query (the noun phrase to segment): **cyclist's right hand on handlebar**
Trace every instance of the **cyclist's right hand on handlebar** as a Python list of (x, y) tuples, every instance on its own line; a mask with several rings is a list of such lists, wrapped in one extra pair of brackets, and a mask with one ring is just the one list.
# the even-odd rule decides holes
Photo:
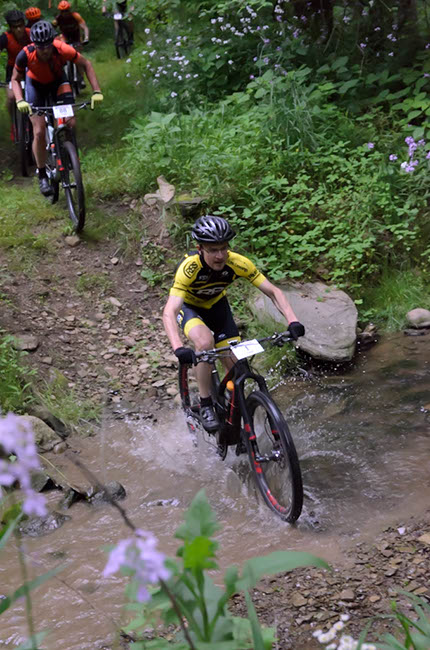
[(185, 364), (196, 365), (196, 356), (193, 349), (186, 347), (180, 347), (176, 349), (175, 348), (174, 353), (178, 359), (180, 364)]
[(29, 103), (23, 99), (16, 102), (17, 109), (18, 109), (20, 113), (32, 115), (32, 111), (31, 107)]
[(294, 321), (289, 324), (289, 325), (288, 329), (292, 338), (296, 341), (300, 337), (305, 335), (305, 329), (303, 325), (299, 322), (298, 321)]

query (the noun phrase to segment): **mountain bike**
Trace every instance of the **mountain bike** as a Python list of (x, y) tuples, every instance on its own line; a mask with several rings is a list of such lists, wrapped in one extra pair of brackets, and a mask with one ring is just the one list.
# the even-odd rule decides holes
[(102, 14), (106, 17), (114, 19), (116, 25), (115, 30), (115, 47), (117, 58), (120, 59), (128, 55), (131, 48), (130, 43), (130, 35), (126, 25), (128, 14), (124, 14), (117, 12), (113, 14), (107, 13)]
[[(225, 460), (229, 446), (236, 446), (236, 455), (246, 449), (254, 480), (267, 506), (283, 520), (293, 524), (300, 516), (303, 503), (303, 489), (301, 471), (296, 449), (286, 421), (270, 394), (265, 379), (251, 368), (247, 358), (264, 351), (263, 343), (281, 346), (292, 340), (288, 331), (271, 336), (204, 351), (196, 354), (197, 363), (206, 362), (211, 364), (212, 399), (221, 425), (215, 434), (218, 455)], [(195, 437), (198, 430), (204, 431), (200, 421), (198, 394), (194, 394), (189, 378), (190, 365), (181, 364), (179, 368), (179, 388), (182, 406), (190, 433)], [(221, 381), (215, 362), (224, 357), (236, 359), (233, 366)]]
[(51, 189), (50, 201), (55, 204), (58, 200), (60, 184), (64, 190), (68, 209), (71, 220), (77, 233), (81, 232), (85, 223), (85, 197), (77, 144), (74, 131), (67, 127), (66, 123), (74, 114), (74, 109), (83, 109), (91, 102), (85, 102), (81, 104), (69, 104), (40, 107), (32, 107), (33, 111), (40, 115), (45, 115), (46, 129), (47, 155), (46, 170)]
[[(14, 143), (18, 147), (21, 174), (25, 177), (29, 176), (30, 167), (34, 164), (32, 152), (32, 146), (33, 134), (31, 122), (28, 115), (20, 113), (18, 110), (14, 100), (12, 110), (12, 135)], [(0, 82), (0, 87), (10, 87), (9, 83)], [(24, 82), (22, 82), (22, 86), (24, 89)]]

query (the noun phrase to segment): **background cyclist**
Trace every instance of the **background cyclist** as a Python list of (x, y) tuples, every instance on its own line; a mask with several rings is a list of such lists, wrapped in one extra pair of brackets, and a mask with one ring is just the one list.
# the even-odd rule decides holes
[[(235, 235), (228, 222), (222, 217), (208, 215), (198, 219), (192, 229), (192, 237), (197, 243), (197, 250), (187, 253), (177, 268), (173, 285), (163, 312), (163, 323), (174, 352), (180, 363), (191, 364), (195, 362), (194, 350), (181, 344), (180, 327), (198, 352), (210, 348), (226, 346), (230, 340), (240, 340), (238, 329), (234, 321), (226, 295), (227, 288), (239, 277), (245, 278), (271, 299), (274, 304), (287, 321), (290, 334), (296, 340), (305, 333), (304, 327), (298, 320), (284, 293), (267, 279), (248, 258), (229, 250), (229, 242)], [(209, 432), (217, 431), (219, 422), (210, 397), (211, 379), (211, 364), (201, 363), (196, 366), (196, 372), (200, 396), (200, 418), (205, 429)], [(226, 370), (233, 364), (231, 359), (225, 359)]]
[[(91, 108), (104, 99), (93, 68), (90, 62), (79, 54), (73, 47), (57, 39), (53, 26), (48, 21), (38, 21), (31, 29), (30, 35), (32, 43), (24, 47), (17, 57), (12, 77), (12, 87), (15, 97), (18, 110), (31, 115), (34, 136), (33, 151), (38, 170), (40, 191), (45, 195), (49, 195), (51, 191), (46, 172), (46, 149), (45, 120), (43, 115), (32, 114), (31, 105), (38, 106), (48, 106), (54, 103), (73, 103), (73, 94), (63, 68), (67, 61), (73, 61), (84, 70), (93, 89), (93, 94), (91, 100)], [(26, 78), (25, 99), (19, 81)], [(68, 125), (71, 128), (75, 126), (74, 118), (71, 118)]]
[[(5, 79), (7, 84), (11, 81), (13, 69), (15, 62), (17, 56), (24, 46), (30, 44), (30, 29), (25, 27), (25, 18), (23, 13), (17, 9), (12, 9), (5, 14), (5, 19), (8, 24), (9, 29), (0, 35), (0, 51), (6, 50), (8, 54)], [(7, 98), (6, 102), (9, 113), (12, 119), (12, 110), (14, 99), (14, 93), (9, 87), (7, 90)]]
[[(127, 0), (123, 0), (125, 1), (115, 3), (115, 13), (120, 13), (123, 17), (122, 19), (127, 31), (128, 37), (128, 45), (132, 46), (134, 42), (134, 24), (132, 20), (130, 15), (134, 10), (134, 5), (127, 11)], [(119, 26), (119, 21), (114, 19), (115, 31), (115, 38), (118, 32)], [(107, 10), (106, 4), (106, 0), (103, 0), (102, 9), (102, 13), (105, 14)]]
[(42, 16), (40, 8), (36, 7), (30, 7), (25, 10), (25, 16), (27, 20), (26, 27), (31, 28), (34, 23), (42, 19)]
[[(71, 4), (66, 0), (61, 0), (58, 5), (59, 13), (53, 21), (53, 25), (59, 29), (61, 33), (59, 38), (69, 44), (73, 44), (79, 52), (79, 47), (76, 47), (82, 42), (88, 42), (89, 38), (89, 29), (85, 21), (79, 13), (71, 11)], [(83, 39), (80, 38), (82, 34)]]

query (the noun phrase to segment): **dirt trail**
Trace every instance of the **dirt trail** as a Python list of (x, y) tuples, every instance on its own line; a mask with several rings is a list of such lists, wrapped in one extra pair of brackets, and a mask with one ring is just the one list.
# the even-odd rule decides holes
[[(69, 389), (101, 405), (107, 401), (125, 400), (134, 408), (152, 413), (176, 395), (176, 359), (171, 351), (161, 325), (161, 309), (166, 297), (166, 288), (152, 287), (141, 277), (142, 255), (148, 240), (134, 252), (122, 254), (115, 240), (98, 242), (62, 237), (57, 240), (55, 253), (41, 257), (31, 274), (9, 270), (10, 257), (7, 251), (0, 249), (0, 268), (4, 269), (0, 282), (0, 291), (3, 295), (0, 327), (16, 335), (30, 334), (36, 337), (39, 346), (29, 354), (28, 361), (48, 382), (63, 375)], [(420, 517), (401, 522), (395, 527), (383, 531), (371, 542), (363, 542), (352, 548), (344, 564), (332, 572), (305, 569), (263, 582), (254, 595), (257, 611), (262, 620), (279, 628), (279, 648), (321, 648), (311, 634), (317, 627), (328, 628), (345, 612), (351, 615), (349, 630), (357, 636), (371, 616), (381, 613), (389, 614), (389, 603), (398, 587), (429, 599), (428, 577), (430, 573), (430, 510)], [(142, 215), (142, 222), (152, 238), (153, 245), (171, 249), (171, 243), (160, 235), (158, 216), (148, 208)], [(105, 210), (127, 215), (128, 205), (105, 205)], [(237, 597), (232, 607), (237, 613), (245, 613), (243, 601)], [(380, 630), (389, 624), (380, 622), (375, 626)], [(132, 207), (141, 211), (142, 207), (134, 202)]]

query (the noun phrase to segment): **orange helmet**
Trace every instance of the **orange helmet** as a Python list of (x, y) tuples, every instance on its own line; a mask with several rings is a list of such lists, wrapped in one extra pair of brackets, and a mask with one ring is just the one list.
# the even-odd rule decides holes
[(26, 9), (25, 14), (26, 18), (29, 20), (37, 20), (41, 18), (41, 10), (37, 7), (30, 7)]
[(66, 0), (61, 0), (59, 3), (57, 8), (61, 11), (65, 10), (69, 10), (71, 7), (70, 3)]

